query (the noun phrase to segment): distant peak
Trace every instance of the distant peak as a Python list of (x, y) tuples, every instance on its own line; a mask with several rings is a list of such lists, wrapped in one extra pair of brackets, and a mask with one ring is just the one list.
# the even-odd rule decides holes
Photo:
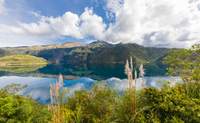
[(109, 46), (113, 45), (105, 41), (95, 41), (89, 44), (90, 47), (102, 47), (103, 45), (103, 47), (105, 46)]
[(109, 43), (105, 41), (98, 40), (90, 43), (91, 44), (101, 43), (104, 44), (109, 44)]

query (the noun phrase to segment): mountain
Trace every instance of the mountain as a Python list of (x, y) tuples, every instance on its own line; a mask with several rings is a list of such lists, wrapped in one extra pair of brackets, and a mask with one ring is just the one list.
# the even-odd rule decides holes
[[(4, 48), (0, 49), (0, 56), (2, 56), (8, 54), (28, 54), (33, 55), (47, 59), (50, 64), (68, 65), (71, 66), (86, 67), (96, 65), (108, 65), (119, 64), (124, 65), (126, 60), (132, 56), (136, 65), (143, 63), (148, 70), (147, 71), (153, 75), (155, 74), (156, 75), (160, 73), (165, 74), (165, 70), (166, 66), (162, 64), (162, 60), (167, 54), (171, 49), (164, 48), (146, 47), (135, 44), (130, 43), (128, 44), (121, 44), (123, 43), (116, 44), (112, 44), (102, 41), (98, 41), (85, 45), (80, 44), (82, 43), (67, 43), (60, 45), (52, 45), (38, 46), (26, 47), (8, 48)], [(155, 71), (152, 74), (151, 71)]]
[(123, 63), (131, 56), (135, 58), (137, 63), (146, 63), (154, 61), (159, 58), (166, 54), (169, 50), (170, 49), (162, 48), (153, 48), (145, 47), (135, 44), (116, 44), (116, 45), (101, 47), (102, 48), (91, 53), (92, 54), (88, 57), (92, 60), (89, 60), (94, 63), (94, 62), (97, 63)]
[(1, 48), (0, 50), (0, 55), (2, 54), (1, 52), (3, 52), (3, 51), (7, 53), (5, 54), (30, 54), (39, 52), (44, 50), (55, 49), (70, 48), (74, 47), (78, 47), (83, 46), (83, 44), (79, 42), (66, 42), (68, 43), (60, 44), (47, 45), (43, 45), (27, 46), (15, 47), (11, 47)]
[(92, 49), (104, 47), (111, 47), (113, 45), (104, 41), (96, 41), (94, 42), (93, 42), (89, 44), (88, 43), (88, 47)]

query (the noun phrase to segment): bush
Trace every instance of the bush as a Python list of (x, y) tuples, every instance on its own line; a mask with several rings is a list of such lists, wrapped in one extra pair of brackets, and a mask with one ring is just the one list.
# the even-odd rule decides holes
[[(96, 85), (92, 90), (88, 91), (84, 90), (78, 91), (75, 94), (68, 98), (67, 103), (59, 105), (54, 105), (55, 110), (59, 107), (63, 111), (62, 115), (66, 123), (128, 123), (199, 123), (200, 119), (200, 84), (196, 82), (191, 82), (189, 83), (179, 84), (173, 87), (166, 86), (160, 89), (152, 88), (145, 88), (139, 91), (137, 91), (136, 96), (137, 98), (136, 107), (132, 107), (134, 106), (133, 102), (135, 101), (133, 97), (135, 94), (135, 90), (128, 90), (121, 94), (119, 94), (115, 91), (105, 86), (100, 85)], [(0, 123), (46, 123), (52, 121), (51, 116), (46, 107), (38, 104), (30, 99), (26, 98), (20, 96), (12, 95), (4, 91), (0, 91)]]
[(42, 106), (35, 102), (30, 99), (25, 98), (20, 96), (12, 95), (4, 91), (0, 91), (0, 123), (46, 123), (51, 119), (50, 114), (45, 106)]
[[(66, 102), (65, 107), (70, 113), (70, 122), (89, 123), (108, 123), (112, 122), (119, 123), (198, 123), (200, 120), (200, 103), (199, 92), (200, 88), (199, 83), (186, 83), (184, 84), (180, 84), (173, 87), (166, 86), (160, 89), (152, 88), (146, 88), (141, 90), (136, 93), (137, 98), (136, 107), (136, 112), (133, 112), (133, 99), (134, 91), (128, 90), (119, 96), (116, 92), (109, 88), (100, 86), (96, 86), (90, 91), (84, 91), (84, 90), (76, 92), (73, 96), (69, 98), (67, 104)], [(69, 115), (66, 115), (67, 118), (69, 119)], [(186, 84), (188, 85), (186, 89)]]
[[(81, 121), (85, 123), (102, 122), (106, 123), (112, 121), (112, 115), (114, 112), (115, 107), (117, 99), (117, 93), (114, 91), (104, 86), (96, 86), (90, 91), (82, 91), (76, 92), (74, 96), (73, 96), (68, 99), (67, 108), (69, 108), (73, 111), (77, 112), (77, 109), (79, 109), (79, 114), (81, 111)], [(79, 115), (80, 117), (80, 114)]]
[(191, 94), (195, 93), (200, 90), (200, 86), (199, 86), (195, 88), (191, 88), (192, 86), (196, 83), (188, 83), (187, 85), (189, 88), (185, 88), (185, 84), (174, 86), (176, 87), (165, 87), (160, 90), (153, 88), (144, 89), (140, 94), (139, 102), (140, 104), (139, 109), (143, 109), (145, 109), (141, 111), (142, 114), (140, 114), (139, 119), (140, 119), (141, 115), (144, 120), (145, 118), (145, 122), (150, 122), (169, 123), (179, 122), (192, 123), (198, 123), (200, 120), (200, 98), (198, 98), (199, 94), (199, 92), (196, 96), (194, 95), (191, 96)]

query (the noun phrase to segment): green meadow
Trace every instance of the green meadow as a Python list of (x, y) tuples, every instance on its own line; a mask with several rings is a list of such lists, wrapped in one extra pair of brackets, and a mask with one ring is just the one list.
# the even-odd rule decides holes
[(10, 56), (0, 57), (0, 71), (4, 71), (14, 73), (20, 73), (31, 72), (43, 67), (47, 65), (48, 64), (46, 60), (42, 58), (37, 57), (30, 55), (8, 55)]

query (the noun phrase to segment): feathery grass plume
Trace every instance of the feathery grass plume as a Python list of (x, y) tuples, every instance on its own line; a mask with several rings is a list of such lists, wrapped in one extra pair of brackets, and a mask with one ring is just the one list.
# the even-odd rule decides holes
[(49, 109), (52, 114), (52, 123), (64, 123), (65, 121), (65, 116), (66, 112), (64, 111), (66, 111), (63, 105), (64, 101), (65, 103), (66, 92), (67, 94), (67, 90), (68, 89), (64, 88), (64, 80), (62, 75), (60, 74), (55, 84), (50, 83), (50, 95), (51, 105), (49, 105)]
[(142, 81), (142, 87), (146, 86), (145, 85), (144, 78), (144, 73), (145, 75), (143, 64), (141, 64), (139, 68), (139, 77), (141, 77)]
[(131, 70), (129, 66), (129, 61), (127, 59), (125, 67), (125, 74), (127, 75), (128, 81), (128, 88), (131, 88), (131, 84), (132, 78), (131, 80), (132, 75)]
[(130, 89), (135, 87), (136, 86), (136, 82), (134, 78), (133, 80), (133, 67), (132, 56), (130, 59), (130, 64), (128, 60), (126, 61), (125, 70), (125, 74), (127, 75), (128, 79), (128, 88)]
[[(135, 79), (133, 77), (133, 64), (132, 57), (130, 57), (130, 64), (128, 60), (126, 61), (125, 68), (125, 74), (127, 75), (128, 81), (128, 85), (129, 85), (128, 87), (129, 91), (130, 99), (132, 103), (131, 107), (132, 111), (132, 114), (135, 115), (136, 109), (136, 81), (137, 75), (134, 75)], [(137, 72), (135, 69), (135, 73), (137, 74)]]

